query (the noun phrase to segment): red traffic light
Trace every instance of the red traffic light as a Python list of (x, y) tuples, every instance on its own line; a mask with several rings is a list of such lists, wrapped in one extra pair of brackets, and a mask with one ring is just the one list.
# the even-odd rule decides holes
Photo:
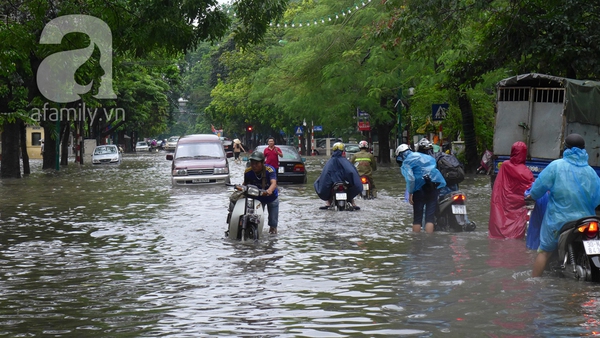
[(251, 126), (249, 126), (246, 128), (248, 132), (252, 132), (253, 131), (253, 127)]

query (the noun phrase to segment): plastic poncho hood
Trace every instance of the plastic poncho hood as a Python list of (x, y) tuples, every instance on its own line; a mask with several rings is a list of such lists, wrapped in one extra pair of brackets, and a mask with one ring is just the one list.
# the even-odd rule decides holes
[(546, 211), (541, 225), (540, 242), (540, 249), (549, 252), (556, 249), (559, 232), (564, 223), (590, 215), (595, 215), (595, 209), (600, 203), (600, 179), (592, 167), (588, 165), (588, 155), (585, 150), (574, 147), (563, 151), (563, 159), (553, 160), (539, 175), (531, 188), (531, 197), (537, 200), (549, 190), (550, 194)]
[(344, 157), (342, 155), (342, 151), (336, 150), (324, 167), (321, 174), (314, 183), (314, 187), (317, 194), (322, 200), (329, 200), (331, 197), (331, 190), (334, 184), (338, 182), (346, 182), (349, 186), (347, 193), (349, 201), (362, 192), (363, 188), (357, 169)]
[(521, 142), (515, 142), (511, 149), (511, 155), (510, 159), (502, 163), (498, 175), (495, 180), (492, 192), (490, 207), (489, 228), (489, 238), (503, 239), (508, 238), (519, 239), (524, 237), (526, 232), (527, 212), (524, 196), (524, 192), (530, 187), (534, 180), (532, 172), (526, 167), (525, 162), (527, 155), (527, 147), (525, 143)]
[(396, 160), (398, 162), (402, 161), (401, 171), (406, 181), (406, 186), (408, 193), (413, 194), (414, 192), (419, 190), (424, 186), (425, 182), (423, 176), (428, 175), (434, 183), (439, 183), (437, 187), (439, 190), (447, 185), (441, 173), (436, 167), (436, 161), (432, 156), (424, 154), (413, 152), (410, 149), (404, 152), (399, 154)]

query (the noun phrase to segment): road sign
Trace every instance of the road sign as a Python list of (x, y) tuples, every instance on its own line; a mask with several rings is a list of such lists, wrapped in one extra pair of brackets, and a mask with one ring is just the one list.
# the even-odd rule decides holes
[(316, 132), (322, 132), (323, 130), (322, 126), (313, 126), (313, 131)]
[(301, 126), (297, 126), (295, 129), (295, 135), (303, 135), (303, 127)]
[(443, 120), (446, 118), (447, 112), (449, 108), (449, 104), (445, 103), (446, 104), (433, 104), (432, 107), (432, 120)]

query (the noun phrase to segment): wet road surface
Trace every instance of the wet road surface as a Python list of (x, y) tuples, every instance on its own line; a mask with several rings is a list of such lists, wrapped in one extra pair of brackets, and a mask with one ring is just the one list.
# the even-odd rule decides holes
[[(380, 192), (377, 200), (357, 201), (362, 210), (353, 212), (323, 211), (312, 186), (326, 158), (308, 157), (309, 179), (306, 185), (281, 186), (279, 236), (268, 236), (266, 229), (259, 243), (241, 243), (224, 239), (226, 213), (230, 187), (172, 188), (169, 175), (170, 164), (162, 153), (127, 154), (119, 167), (70, 166), (59, 171), (41, 172), (41, 162), (32, 162), (32, 175), (19, 180), (1, 180), (0, 233), (0, 337), (214, 337), (219, 336), (270, 337), (508, 337), (593, 336), (600, 331), (597, 313), (600, 294), (597, 285), (548, 276), (536, 279), (528, 278), (535, 253), (526, 250), (524, 240), (491, 241), (487, 237), (490, 189), (488, 176), (469, 177), (460, 185), (466, 193), (469, 218), (478, 224), (477, 230), (470, 233), (411, 233), (412, 207), (403, 201), (404, 181), (396, 166), (382, 167), (373, 175)], [(232, 183), (242, 183), (243, 165), (231, 163)]]

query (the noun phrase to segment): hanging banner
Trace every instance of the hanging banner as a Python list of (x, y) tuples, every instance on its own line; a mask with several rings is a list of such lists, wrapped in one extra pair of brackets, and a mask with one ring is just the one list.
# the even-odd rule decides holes
[(361, 109), (357, 109), (358, 130), (361, 131), (369, 131), (371, 130), (370, 125), (370, 120), (369, 122), (370, 117), (368, 113), (360, 110)]

